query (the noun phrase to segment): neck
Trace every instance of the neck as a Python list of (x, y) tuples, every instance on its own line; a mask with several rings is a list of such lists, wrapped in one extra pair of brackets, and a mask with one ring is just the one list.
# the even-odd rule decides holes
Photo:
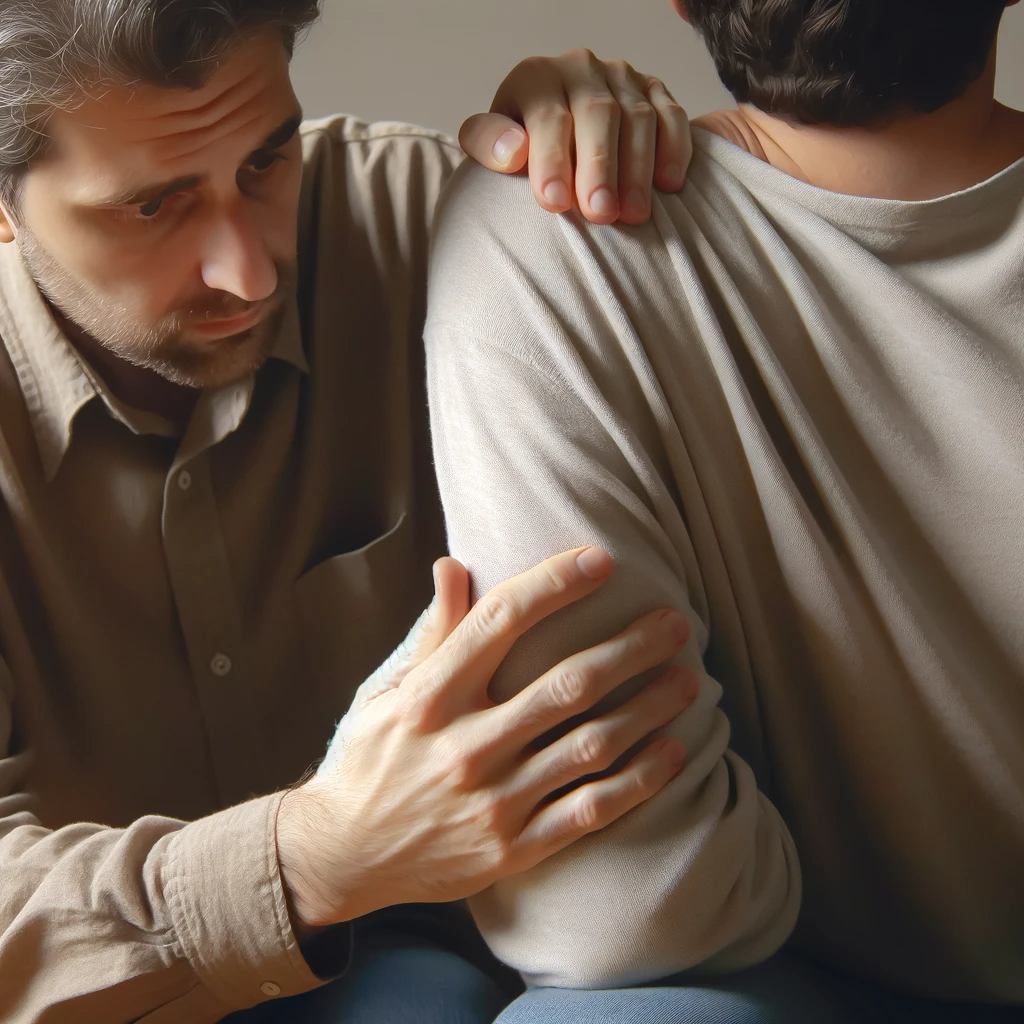
[(928, 200), (960, 191), (984, 181), (1024, 156), (1024, 114), (1001, 105), (994, 99), (995, 63), (994, 56), (982, 77), (960, 98), (933, 113), (905, 116), (878, 128), (844, 128), (793, 124), (743, 104), (738, 111), (720, 112), (696, 123), (728, 138), (788, 174), (829, 191), (865, 197), (906, 200)]
[(54, 309), (56, 316), (67, 338), (99, 374), (115, 397), (126, 405), (159, 415), (182, 428), (187, 424), (200, 394), (198, 390), (171, 382), (154, 371), (128, 362), (111, 352)]

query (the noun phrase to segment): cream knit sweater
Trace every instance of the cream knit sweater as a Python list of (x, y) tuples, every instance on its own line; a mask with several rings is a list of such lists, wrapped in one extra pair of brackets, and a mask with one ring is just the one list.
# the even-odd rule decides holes
[(558, 660), (662, 604), (687, 609), (695, 630), (685, 659), (702, 671), (702, 696), (672, 727), (690, 751), (686, 769), (664, 792), (610, 828), (477, 898), (473, 911), (496, 952), (538, 984), (597, 986), (637, 982), (687, 968), (733, 969), (767, 957), (788, 937), (800, 910), (798, 940), (820, 958), (926, 994), (1024, 1003), (1024, 215), (1024, 163), (956, 196), (914, 203), (845, 197), (798, 182), (714, 136), (696, 132), (697, 154), (684, 192), (656, 198), (653, 221), (642, 228), (603, 228), (536, 209), (525, 182), (463, 167), (447, 196), (435, 242), (427, 336), (434, 441), (453, 554), (470, 566), (479, 592), (555, 551), (592, 541), (612, 551), (618, 572), (602, 592), (527, 636), (504, 665), (492, 691), (503, 700)]

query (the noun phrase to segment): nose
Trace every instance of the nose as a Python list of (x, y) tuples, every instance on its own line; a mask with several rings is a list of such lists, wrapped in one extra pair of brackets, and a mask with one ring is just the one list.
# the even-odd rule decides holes
[(277, 286), (277, 270), (264, 241), (243, 204), (239, 204), (218, 218), (211, 226), (207, 236), (201, 264), (201, 277), (209, 288), (230, 293), (247, 302), (257, 302), (273, 294)]

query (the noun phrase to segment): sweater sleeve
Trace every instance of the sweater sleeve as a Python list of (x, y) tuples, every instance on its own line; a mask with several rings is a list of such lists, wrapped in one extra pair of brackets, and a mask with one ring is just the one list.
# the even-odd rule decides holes
[[(794, 926), (801, 896), (798, 861), (788, 829), (743, 760), (730, 750), (730, 724), (719, 707), (722, 688), (704, 669), (702, 656), (708, 637), (707, 615), (695, 608), (693, 553), (669, 467), (643, 401), (643, 384), (600, 363), (617, 341), (605, 316), (588, 315), (591, 304), (571, 266), (538, 256), (541, 247), (563, 248), (565, 222), (533, 225), (517, 185), (491, 184), (475, 174), (459, 176), (436, 235), (427, 339), (430, 402), (436, 464), (453, 555), (469, 566), (477, 593), (559, 551), (592, 542), (607, 548), (616, 563), (615, 575), (598, 593), (550, 618), (522, 639), (500, 669), (491, 688), (495, 699), (506, 700), (564, 657), (612, 636), (641, 615), (660, 607), (676, 607), (689, 615), (693, 638), (679, 658), (700, 677), (699, 698), (670, 728), (689, 752), (684, 771), (659, 794), (601, 832), (585, 838), (532, 870), (493, 886), (470, 903), (479, 925), (497, 955), (535, 985), (596, 988), (640, 983), (696, 967), (709, 971), (735, 970), (757, 963), (778, 950)], [(645, 681), (637, 678), (612, 696), (621, 703)]]
[(14, 685), (6, 665), (0, 660), (0, 892), (0, 1017), (6, 1024), (139, 1021), (166, 1022), (185, 1020), (205, 1024), (274, 996), (295, 994), (319, 984), (303, 957), (290, 926), (276, 855), (275, 824), (279, 796), (261, 798), (192, 823), (157, 817), (142, 818), (123, 830), (81, 823), (51, 831), (40, 824), (24, 786), (30, 755), (10, 755)]

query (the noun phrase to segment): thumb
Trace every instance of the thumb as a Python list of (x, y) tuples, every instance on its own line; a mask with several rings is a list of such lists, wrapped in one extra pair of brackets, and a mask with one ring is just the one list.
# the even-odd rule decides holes
[(439, 649), (469, 611), (469, 575), (464, 566), (453, 558), (443, 558), (434, 564), (435, 598), (413, 626), (406, 638), (367, 682), (373, 684), (365, 693), (363, 703), (401, 684), (408, 675)]
[(359, 711), (375, 698), (400, 686), (406, 677), (440, 647), (469, 611), (469, 574), (462, 564), (451, 558), (442, 558), (434, 566), (435, 598), (415, 623), (406, 637), (385, 661), (359, 688), (347, 713), (338, 725), (325, 757), (317, 773), (321, 776), (333, 770), (341, 760), (345, 746), (355, 729)]
[(526, 166), (529, 153), (529, 141), (525, 129), (515, 121), (496, 113), (476, 114), (465, 121), (460, 131), (459, 142), (466, 153), (479, 164), (491, 170), (503, 173), (516, 173)]

